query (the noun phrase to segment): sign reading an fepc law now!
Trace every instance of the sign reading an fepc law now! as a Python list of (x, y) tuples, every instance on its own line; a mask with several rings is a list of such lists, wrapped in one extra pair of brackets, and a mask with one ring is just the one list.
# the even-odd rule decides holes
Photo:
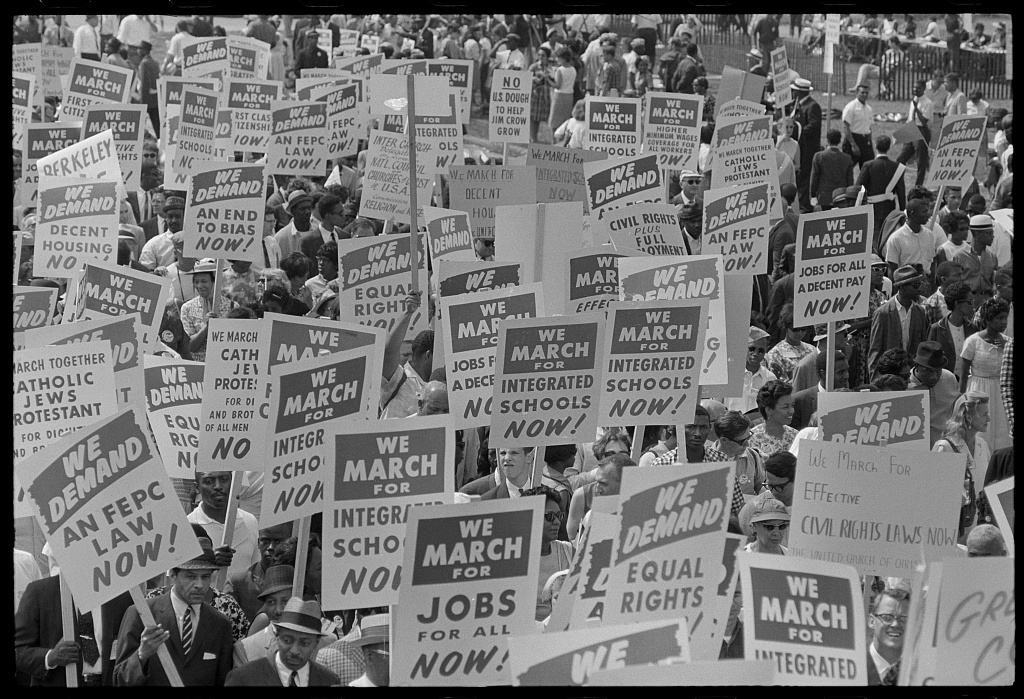
[(873, 206), (863, 206), (802, 215), (799, 221), (797, 234), (794, 288), (794, 322), (799, 328), (820, 323), (865, 317), (868, 312), (870, 285), (870, 247), (873, 228)]
[(738, 187), (730, 187), (705, 192), (703, 237), (701, 251), (705, 254), (720, 254), (723, 258), (725, 274), (744, 274), (750, 276), (770, 272), (771, 262), (768, 247), (768, 236), (770, 224), (770, 193), (768, 184), (755, 184)]
[(396, 686), (473, 686), (511, 684), (507, 644), (507, 636), (531, 634), (535, 628), (540, 543), (544, 498), (528, 497), (517, 499), (410, 508), (406, 520), (406, 538), (399, 595), (402, 603), (395, 607), (392, 617), (393, 646), (405, 650), (392, 657), (391, 683)]
[(326, 124), (327, 105), (322, 102), (301, 102), (278, 100), (271, 104), (272, 134), (267, 150), (267, 174), (310, 175), (324, 175), (328, 145), (325, 128)]
[(948, 117), (943, 121), (934, 158), (934, 162), (929, 171), (925, 186), (932, 188), (941, 186), (966, 188), (970, 185), (980, 149), (986, 138), (986, 115), (976, 116), (961, 115)]

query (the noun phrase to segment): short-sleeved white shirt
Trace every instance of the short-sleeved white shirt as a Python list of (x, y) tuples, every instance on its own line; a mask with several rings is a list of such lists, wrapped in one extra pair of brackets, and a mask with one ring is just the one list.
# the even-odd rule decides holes
[(868, 104), (862, 104), (859, 100), (854, 99), (845, 106), (842, 112), (842, 120), (850, 125), (851, 132), (855, 134), (864, 135), (870, 135), (874, 114), (873, 108)]

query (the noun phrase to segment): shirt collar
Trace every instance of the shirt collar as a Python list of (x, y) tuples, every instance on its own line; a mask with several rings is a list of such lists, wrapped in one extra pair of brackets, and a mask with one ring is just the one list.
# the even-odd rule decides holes
[[(280, 650), (274, 655), (276, 668), (284, 686), (288, 686), (292, 671), (282, 663)], [(297, 684), (302, 687), (309, 687), (310, 662), (307, 662), (304, 666), (297, 671)]]
[(170, 596), (172, 604), (176, 617), (180, 618), (184, 616), (186, 607), (191, 606), (197, 623), (198, 620), (200, 604), (196, 604), (190, 605), (179, 597), (173, 585), (170, 587)]
[(869, 646), (869, 653), (871, 658), (874, 663), (880, 679), (885, 677), (893, 663), (890, 663), (878, 653), (875, 647), (874, 641)]
[(318, 227), (319, 232), (325, 244), (329, 242), (333, 239), (333, 232), (325, 229), (321, 223)]

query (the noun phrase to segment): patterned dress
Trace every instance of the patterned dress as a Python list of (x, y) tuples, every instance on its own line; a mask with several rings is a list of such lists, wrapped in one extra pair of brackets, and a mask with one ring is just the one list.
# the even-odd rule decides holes
[(551, 87), (546, 78), (551, 71), (547, 63), (542, 65), (540, 61), (536, 61), (530, 67), (533, 77), (531, 101), (531, 121), (538, 123), (548, 119), (551, 108)]
[(782, 439), (776, 438), (766, 433), (764, 423), (757, 425), (751, 429), (751, 438), (748, 446), (757, 450), (763, 457), (767, 458), (776, 453), (782, 451), (788, 451), (797, 435), (797, 430), (787, 425), (783, 426), (783, 430), (784, 434)]
[(766, 355), (764, 359), (764, 364), (778, 379), (791, 383), (796, 366), (800, 360), (814, 351), (814, 346), (801, 341), (797, 347), (784, 340), (774, 346)]

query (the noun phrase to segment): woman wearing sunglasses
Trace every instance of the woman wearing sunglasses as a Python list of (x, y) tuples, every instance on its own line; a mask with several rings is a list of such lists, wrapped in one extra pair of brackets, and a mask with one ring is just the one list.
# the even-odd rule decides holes
[(537, 598), (536, 621), (541, 622), (551, 614), (552, 606), (550, 598), (545, 601), (543, 593), (544, 588), (550, 577), (569, 568), (574, 552), (573, 546), (570, 542), (557, 540), (564, 515), (559, 497), (553, 489), (545, 486), (540, 486), (523, 492), (523, 496), (539, 495), (545, 497), (544, 520), (542, 527), (541, 554), (537, 588)]
[(772, 554), (785, 555), (788, 551), (781, 543), (791, 517), (785, 506), (780, 501), (767, 497), (763, 497), (756, 500), (750, 522), (756, 539), (745, 547), (744, 551)]

